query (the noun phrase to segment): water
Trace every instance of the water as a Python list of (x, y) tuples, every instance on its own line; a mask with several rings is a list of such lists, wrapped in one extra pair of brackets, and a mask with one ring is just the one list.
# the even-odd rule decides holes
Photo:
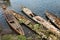
[[(51, 12), (52, 12), (59, 17), (60, 17), (60, 0), (8, 0), (6, 3), (6, 4), (9, 8), (14, 10), (19, 13), (20, 13), (22, 5), (23, 6), (28, 7), (30, 9), (36, 14), (43, 17), (44, 19), (45, 17), (45, 11), (47, 10)], [(11, 29), (7, 26), (9, 25), (7, 24), (5, 19), (1, 11), (2, 10), (0, 5), (0, 22), (2, 23), (3, 27), (3, 28), (7, 29)], [(0, 4), (1, 5), (5, 2), (1, 3)], [(22, 14), (22, 13), (21, 12), (21, 14)]]
[(60, 0), (56, 1), (58, 0), (13, 0), (15, 1), (11, 0), (10, 0), (12, 8), (13, 8), (19, 12), (20, 11), (22, 10), (20, 10), (21, 8), (19, 7), (24, 6), (25, 6), (32, 10), (32, 11), (38, 15), (42, 16), (43, 17), (44, 17), (44, 13), (47, 9), (48, 10), (52, 12), (58, 16), (60, 17), (60, 13), (59, 15), (60, 11)]

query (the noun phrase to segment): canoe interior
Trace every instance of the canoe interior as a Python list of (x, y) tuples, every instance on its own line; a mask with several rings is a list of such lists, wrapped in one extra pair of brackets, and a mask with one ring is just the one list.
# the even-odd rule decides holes
[[(60, 35), (60, 31), (56, 28), (49, 22), (46, 21), (46, 20), (39, 16), (34, 16), (34, 15), (30, 9), (26, 8), (23, 8), (22, 12), (23, 11), (29, 18), (30, 16), (30, 19), (34, 20), (38, 23), (43, 25), (43, 26), (49, 30), (51, 30), (49, 31), (57, 36), (57, 34), (59, 38), (60, 37), (59, 33)], [(31, 15), (32, 13), (33, 17), (29, 15), (30, 13)], [(48, 26), (49, 26), (49, 27), (48, 28)]]
[(11, 27), (18, 33), (22, 35), (24, 35), (24, 33), (23, 29), (16, 18), (11, 14), (12, 12), (8, 10), (8, 11), (5, 12), (4, 15), (6, 19), (6, 20), (10, 26)]
[[(19, 20), (19, 22), (22, 23), (20, 21), (24, 19), (25, 21), (23, 22), (24, 25), (27, 25), (27, 27), (28, 27), (40, 35), (41, 35), (41, 33), (44, 33), (46, 36), (47, 34), (49, 35), (50, 31), (45, 28), (43, 25), (31, 21), (31, 20), (28, 19), (29, 19), (19, 14), (17, 14), (16, 12), (14, 16)], [(31, 22), (29, 24), (25, 24), (27, 20), (28, 21), (28, 20)], [(40, 33), (40, 32), (42, 32)]]
[[(32, 17), (28, 15), (24, 12), (22, 10), (23, 14), (24, 14), (30, 19), (37, 23), (39, 23), (35, 21), (35, 19), (34, 21)], [(37, 15), (33, 13), (36, 17)]]
[(54, 14), (50, 12), (46, 12), (46, 16), (47, 20), (50, 20), (51, 24), (52, 24), (57, 28), (60, 30), (60, 18), (55, 15)]

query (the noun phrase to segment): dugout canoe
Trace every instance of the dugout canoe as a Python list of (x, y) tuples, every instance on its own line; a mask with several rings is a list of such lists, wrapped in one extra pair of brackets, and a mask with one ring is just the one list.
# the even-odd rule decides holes
[(58, 29), (49, 22), (44, 19), (40, 16), (36, 15), (29, 9), (25, 7), (23, 7), (22, 10), (24, 13), (25, 14), (33, 20), (39, 23), (40, 24), (41, 24), (46, 28), (52, 32), (54, 34), (59, 36), (60, 38), (60, 33), (59, 29)]
[(4, 16), (7, 22), (12, 29), (14, 29), (14, 32), (15, 30), (18, 34), (25, 35), (24, 32), (23, 28), (22, 27), (19, 23), (17, 19), (13, 16), (11, 10), (8, 9), (4, 10), (6, 8), (3, 9), (4, 15)]
[[(41, 37), (41, 35), (45, 37), (45, 38), (49, 37), (47, 35), (50, 31), (44, 28), (43, 25), (37, 23), (24, 16), (20, 14), (15, 12), (16, 11), (12, 11), (14, 16), (15, 16), (20, 23), (21, 25), (21, 23), (25, 25), (33, 31), (40, 35)], [(50, 34), (49, 33), (49, 35), (50, 35)]]
[(46, 13), (45, 13), (48, 19), (52, 22), (60, 29), (60, 18), (55, 15), (52, 13), (47, 11)]

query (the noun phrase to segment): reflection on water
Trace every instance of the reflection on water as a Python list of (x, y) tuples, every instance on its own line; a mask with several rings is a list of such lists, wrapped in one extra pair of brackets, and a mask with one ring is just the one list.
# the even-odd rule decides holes
[[(49, 11), (54, 13), (55, 14), (60, 17), (60, 0), (4, 0), (4, 2), (3, 0), (1, 4), (0, 2), (0, 5), (5, 4), (10, 8), (15, 10), (16, 12), (20, 13), (21, 9), (21, 6), (25, 6), (32, 10), (34, 13), (38, 15), (43, 17), (44, 18), (45, 18), (44, 15), (45, 17), (44, 13), (46, 10), (50, 10)], [(0, 22), (3, 24), (4, 27), (2, 27), (7, 29), (8, 27), (10, 29), (7, 24), (4, 17), (3, 16), (2, 12), (1, 11), (2, 10), (0, 6)]]

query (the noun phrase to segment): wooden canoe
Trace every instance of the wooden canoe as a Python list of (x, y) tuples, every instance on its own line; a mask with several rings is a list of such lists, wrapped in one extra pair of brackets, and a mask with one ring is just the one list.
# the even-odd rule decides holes
[[(59, 36), (60, 38), (60, 31), (56, 28), (49, 22), (42, 18), (42, 17), (35, 15), (34, 14), (30, 9), (26, 8), (22, 8), (22, 11), (31, 18), (40, 24), (41, 24), (46, 28), (52, 32), (54, 34)], [(31, 15), (32, 15), (32, 16), (31, 17)]]
[[(47, 35), (51, 35), (49, 33), (51, 32), (45, 28), (44, 27), (43, 25), (37, 23), (32, 21), (33, 20), (30, 20), (27, 18), (23, 16), (22, 15), (15, 12), (13, 14), (18, 20), (19, 21), (23, 20), (22, 24), (23, 22), (25, 26), (26, 24), (27, 26), (28, 27), (43, 37), (47, 38), (49, 36)], [(21, 23), (21, 22), (20, 21), (20, 23)], [(37, 27), (37, 25), (38, 25), (38, 26)], [(52, 33), (52, 35), (53, 35), (53, 34)]]
[(11, 11), (6, 9), (7, 10), (3, 10), (4, 14), (4, 16), (7, 22), (10, 26), (11, 28), (15, 30), (18, 34), (25, 35), (22, 27), (14, 16), (13, 16)]
[(54, 14), (50, 12), (46, 12), (46, 15), (48, 19), (52, 22), (60, 29), (60, 18), (55, 15)]
[[(18, 19), (19, 22), (20, 20), (20, 24), (22, 19), (23, 21), (21, 22), (25, 24), (23, 25), (27, 25), (27, 27), (28, 27), (37, 33), (41, 36), (47, 39), (49, 36), (50, 38), (50, 31), (44, 28), (43, 25), (37, 23), (32, 21), (33, 20), (30, 20), (22, 15), (15, 12), (13, 11), (11, 11), (15, 13), (12, 14)], [(51, 35), (53, 35), (52, 33)], [(37, 25), (38, 25), (38, 26), (37, 27)]]
[(25, 7), (23, 9), (22, 7), (22, 12), (24, 12), (24, 14), (28, 16), (28, 17), (32, 19), (32, 17), (37, 16), (36, 14), (35, 14), (29, 9)]

